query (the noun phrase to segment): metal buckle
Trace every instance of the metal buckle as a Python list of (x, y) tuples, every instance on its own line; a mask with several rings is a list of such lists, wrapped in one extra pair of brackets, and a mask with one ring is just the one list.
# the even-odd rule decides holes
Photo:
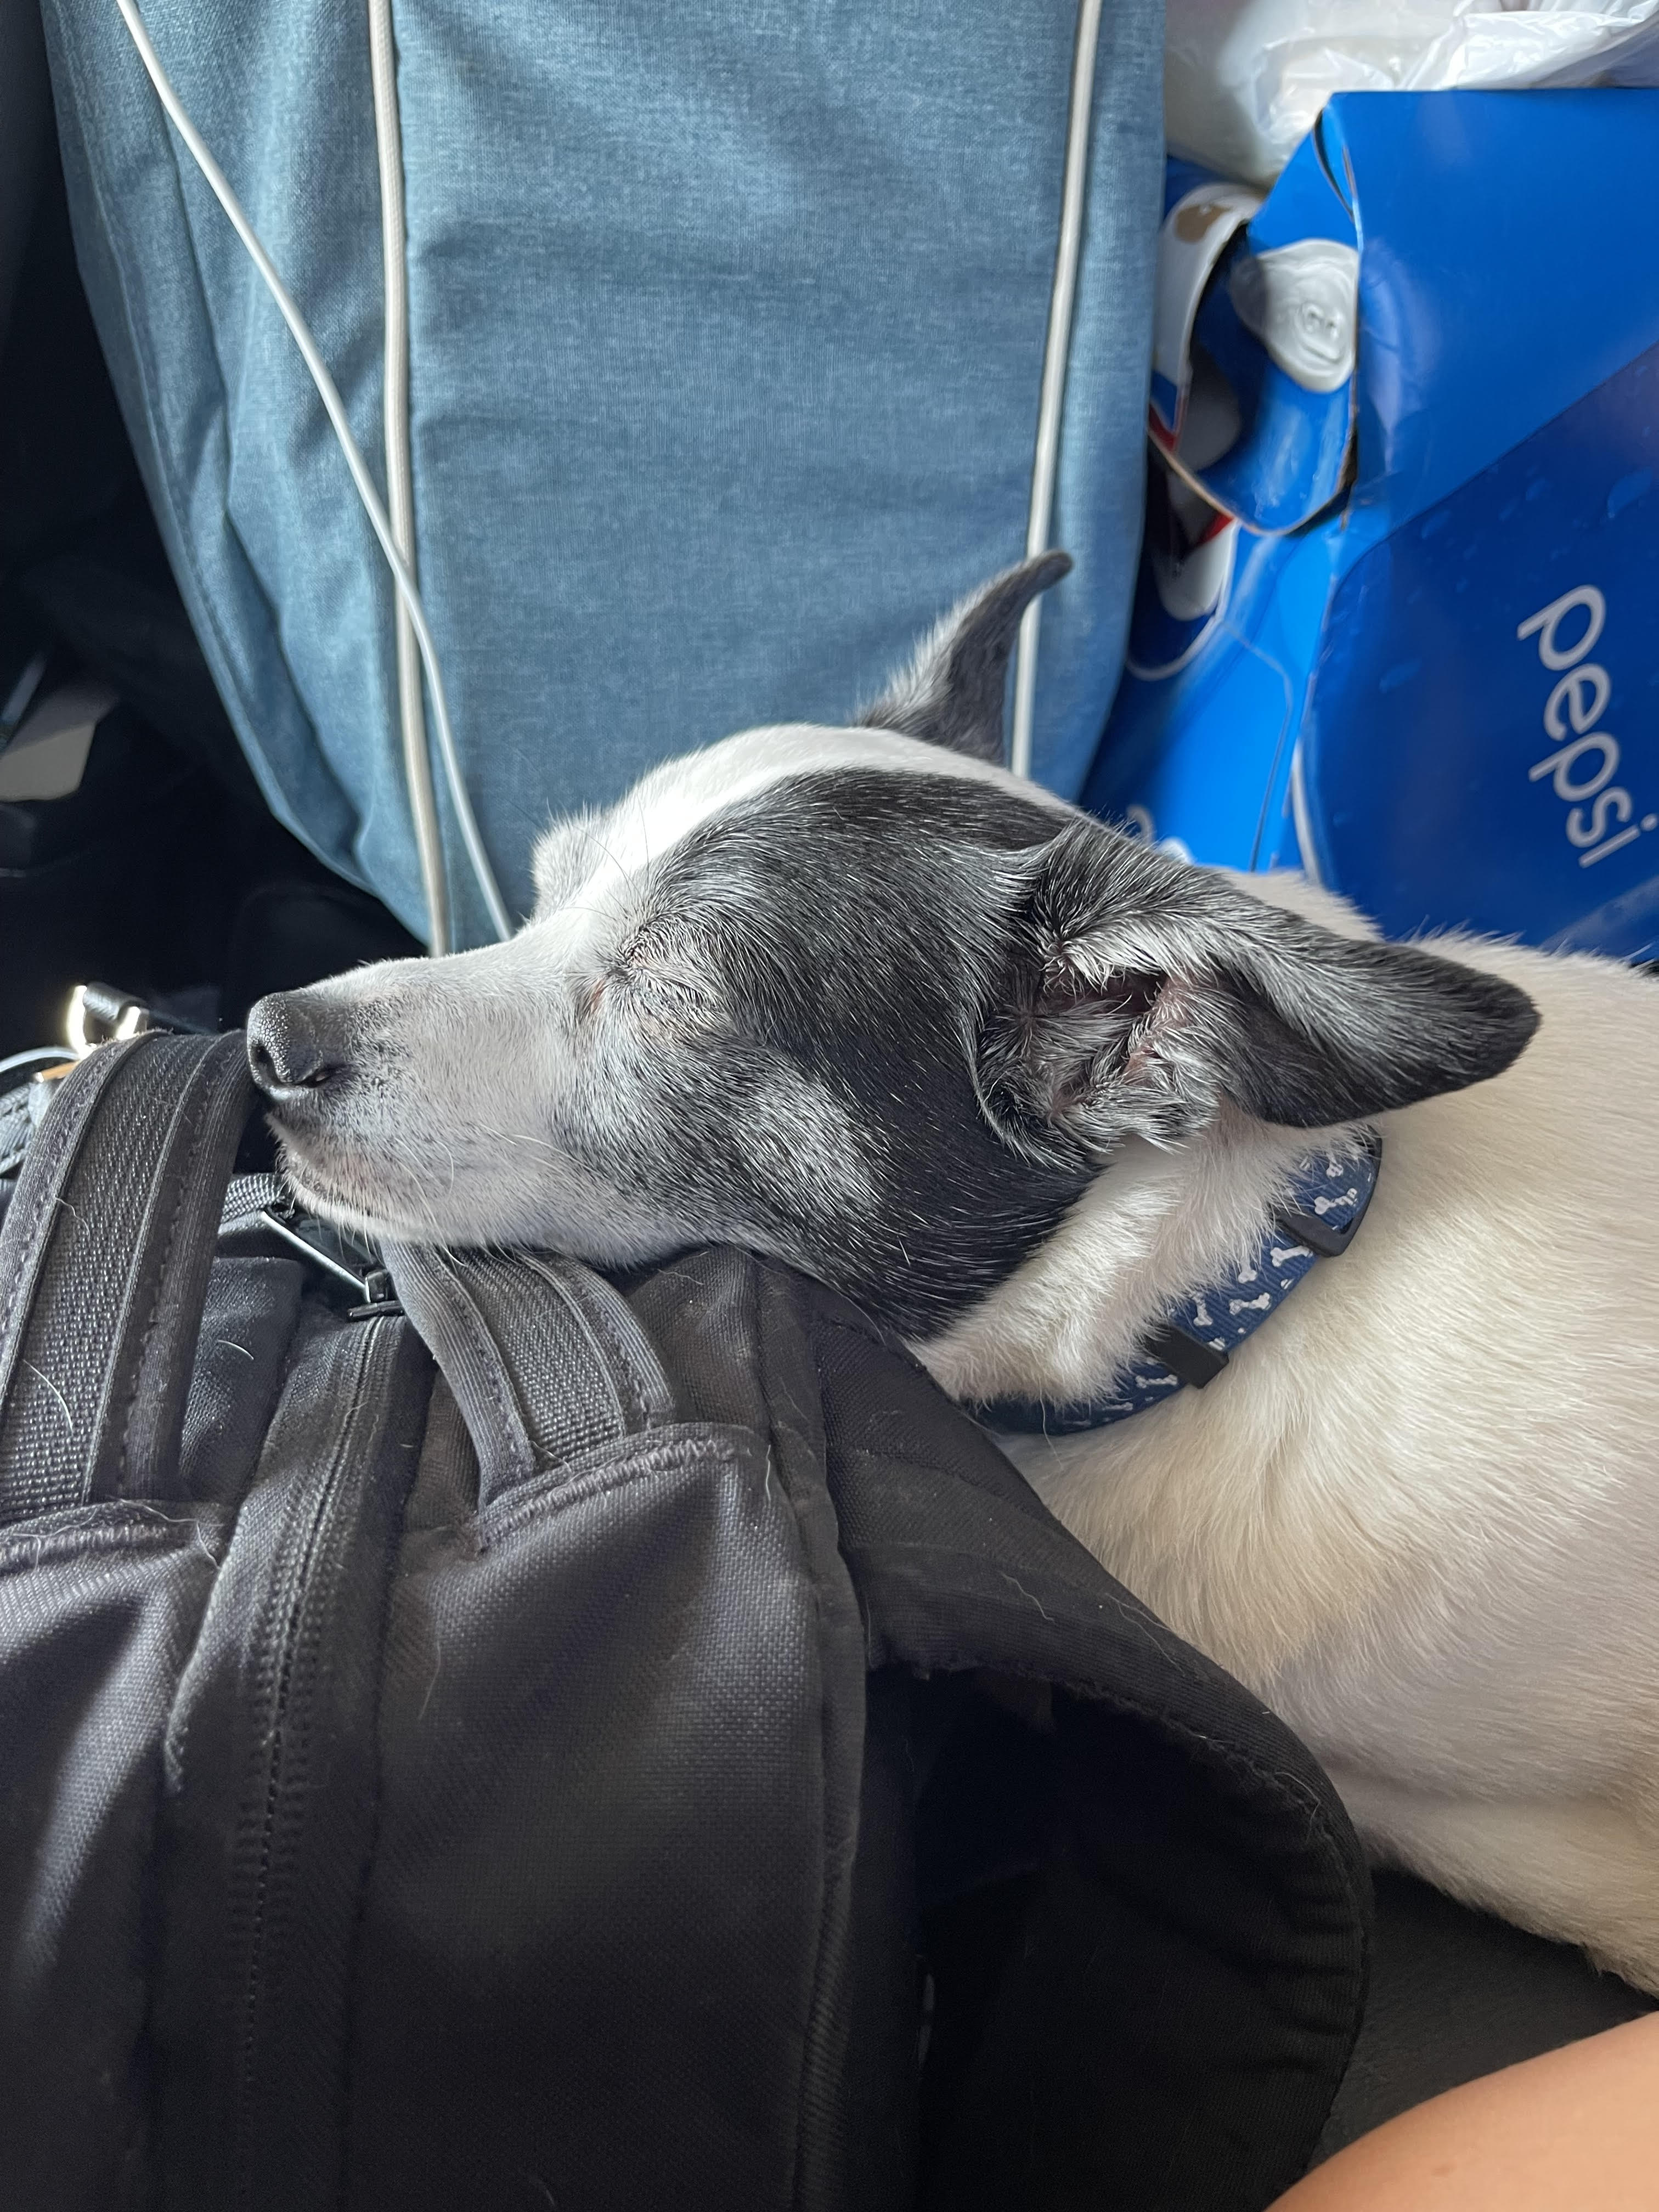
[(71, 994), (64, 1027), (70, 1051), (76, 1059), (84, 1058), (99, 1045), (159, 1030), (173, 1034), (193, 1034), (188, 1025), (159, 1013), (152, 1006), (115, 987), (92, 981), (76, 986)]
[(289, 1198), (276, 1198), (248, 1217), (325, 1276), (331, 1284), (351, 1293), (355, 1302), (347, 1308), (348, 1319), (360, 1320), (403, 1313), (392, 1281), (376, 1248), (364, 1239), (319, 1219)]

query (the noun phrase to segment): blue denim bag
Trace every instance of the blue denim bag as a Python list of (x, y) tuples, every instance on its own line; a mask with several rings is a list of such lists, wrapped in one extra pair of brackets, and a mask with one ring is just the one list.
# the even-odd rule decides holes
[[(532, 839), (553, 811), (611, 799), (654, 761), (768, 719), (843, 719), (947, 603), (1024, 550), (1060, 210), (1077, 14), (1053, 0), (759, 0), (740, 10), (704, 0), (662, 9), (639, 0), (398, 0), (393, 22), (408, 289), (414, 564), (440, 655), (466, 783), (510, 910), (528, 908)], [(167, 123), (114, 5), (45, 0), (49, 49), (82, 267), (123, 406), (192, 620), (270, 804), (325, 860), (422, 930), (424, 902), (402, 771), (392, 591), (310, 381), (257, 275)], [(1034, 769), (1068, 794), (1080, 787), (1118, 678), (1139, 527), (1152, 267), (1161, 182), (1160, 8), (1122, 0), (1102, 19), (1088, 132), (1089, 170), (1052, 530), (1078, 563), (1044, 611)], [(367, 15), (319, 0), (148, 0), (143, 17), (167, 70), (310, 323), (375, 476), (383, 466), (382, 207)], [(490, 933), (439, 787), (458, 944)]]

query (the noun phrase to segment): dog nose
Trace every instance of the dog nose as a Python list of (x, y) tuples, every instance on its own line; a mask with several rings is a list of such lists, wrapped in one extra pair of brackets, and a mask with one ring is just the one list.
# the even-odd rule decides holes
[(265, 996), (251, 1010), (246, 1028), (248, 1063), (254, 1082), (272, 1097), (300, 1090), (319, 1090), (340, 1073), (347, 1063), (339, 1017), (298, 993)]

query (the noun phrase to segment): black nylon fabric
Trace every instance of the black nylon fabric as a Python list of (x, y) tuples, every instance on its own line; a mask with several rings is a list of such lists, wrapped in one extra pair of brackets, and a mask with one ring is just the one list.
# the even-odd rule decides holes
[(30, 1150), (0, 1240), (0, 1523), (102, 1497), (161, 1495), (171, 1487), (220, 1200), (252, 1093), (238, 1040), (155, 1037), (111, 1048), (83, 1062), (66, 1079), (39, 1148)]
[(823, 1477), (826, 1442), (808, 1322), (797, 1279), (733, 1250), (706, 1252), (660, 1269), (634, 1288), (632, 1304), (675, 1376), (684, 1401), (707, 1419), (769, 1438), (769, 1463), (793, 1512), (803, 1557), (812, 1577), (821, 1646), (831, 1689), (823, 1701), (826, 1863), (837, 1875), (823, 1897), (823, 1964), (804, 2051), (799, 2189), (803, 2205), (899, 2206), (912, 2201), (915, 2154), (918, 1961), (908, 1939), (908, 1821), (887, 1828), (876, 1811), (894, 1748), (890, 1729), (866, 1751), (864, 1735), (865, 1638)]
[(156, 2087), (145, 2030), (157, 1983), (156, 1875), (163, 1786), (161, 1743), (178, 1676), (211, 1589), (223, 1530), (213, 1518), (167, 1517), (155, 1505), (118, 1502), (44, 1517), (0, 1535), (0, 2201), (26, 2212), (83, 2212), (145, 2203)]
[(279, 1257), (223, 1255), (216, 1261), (210, 1271), (181, 1435), (178, 1494), (191, 1500), (233, 1503), (245, 1492), (265, 1439), (299, 1322), (304, 1275), (298, 1261)]
[[(570, 2208), (865, 2212), (980, 2205), (1254, 2212), (1300, 2170), (1347, 2055), (1363, 1992), (1366, 1892), (1352, 1837), (1323, 1778), (1278, 1723), (1113, 1583), (905, 1354), (843, 1302), (787, 1271), (730, 1250), (690, 1255), (619, 1287), (550, 1255), (387, 1254), (404, 1311), (350, 1319), (276, 1254), (213, 1245), (246, 1089), (234, 1042), (144, 1039), (95, 1056), (62, 1086), (0, 1243), (0, 1463), (13, 1525), (0, 1531), (0, 2155), (5, 2199), (48, 2212)], [(118, 1494), (124, 1448), (148, 1494)]]
[[(1246, 2208), (1267, 2201), (1304, 2169), (1349, 2056), (1364, 2000), (1370, 1890), (1360, 1852), (1338, 1797), (1311, 1756), (1265, 1706), (1169, 1631), (1060, 1528), (981, 1431), (941, 1411), (931, 1379), (842, 1303), (815, 1289), (813, 1340), (826, 1417), (829, 1486), (866, 1621), (871, 1659), (927, 1680), (977, 1674), (972, 1698), (949, 1719), (915, 1816), (921, 1906), (940, 1945), (940, 2015), (947, 1971), (958, 1990), (954, 2088), (941, 2065), (930, 2088), (926, 2203), (961, 2207), (1022, 2203)], [(1001, 1917), (1005, 1964), (992, 1975), (989, 1929)]]
[[(84, 1488), (73, 1457), (76, 1442), (84, 1443), (108, 1358), (110, 1317), (87, 1316), (87, 1326), (65, 1331), (57, 1347), (58, 1361), (74, 1397), (62, 1396), (62, 1382), (41, 1374), (27, 1352), (33, 1306), (43, 1288), (51, 1291), (53, 1258), (61, 1259), (60, 1233), (76, 1220), (61, 1209), (82, 1148), (97, 1123), (102, 1094), (121, 1073), (131, 1045), (94, 1055), (63, 1082), (46, 1124), (29, 1148), (0, 1230), (0, 1523), (75, 1502)], [(137, 1217), (138, 1195), (118, 1184), (112, 1194), (115, 1211)], [(101, 1255), (98, 1274), (113, 1287), (114, 1269)], [(74, 1294), (74, 1269), (58, 1268)], [(47, 1406), (56, 1407), (60, 1419), (52, 1420)]]
[[(646, 1281), (633, 1294), (676, 1372), (744, 1419), (734, 1378), (746, 1370), (732, 1321), (744, 1273), (769, 1311), (794, 1303), (805, 1358), (770, 1374), (772, 1395), (821, 1407), (827, 1492), (863, 1618), (867, 1663), (908, 1685), (904, 1758), (912, 1774), (917, 1960), (933, 1990), (927, 2060), (915, 2089), (923, 2203), (951, 2207), (1128, 2203), (1186, 2212), (1267, 2203), (1304, 2168), (1346, 2063), (1364, 2002), (1370, 1886), (1336, 1795), (1309, 1754), (1263, 1706), (1165, 1628), (1061, 1529), (983, 1432), (950, 1409), (916, 1363), (842, 1299), (779, 1270), (731, 1253), (701, 1255)], [(888, 1940), (907, 1940), (896, 1907)]]
[(411, 1328), (398, 1317), (331, 1327), (319, 1316), (289, 1372), (255, 1478), (243, 1502), (168, 1721), (162, 1948), (153, 2037), (161, 2115), (159, 2172), (164, 2203), (307, 2212), (338, 2204), (343, 2183), (350, 2003), (364, 1882), (379, 1815), (374, 1742), (386, 1595), (403, 1501), (413, 1476), (430, 1365)]
[(385, 1255), (402, 1300), (431, 1345), (468, 1422), (481, 1464), (481, 1504), (546, 1467), (574, 1458), (586, 1449), (673, 1417), (673, 1396), (653, 1352), (623, 1300), (592, 1271), (550, 1255), (523, 1255), (507, 1266), (483, 1255), (392, 1245)]
[(659, 1436), (624, 1459), (608, 1453), (500, 1499), (471, 1529), (428, 1533), (406, 1553), (394, 1591), (380, 1742), (384, 1807), (362, 1929), (352, 2077), (356, 2090), (349, 2203), (374, 2206), (532, 2203), (538, 2183), (557, 2201), (621, 2209), (660, 2201), (738, 2207), (792, 2203), (800, 2075), (822, 1912), (823, 1796), (811, 1595), (757, 1440), (690, 1428)]
[[(353, 2154), (354, 2203), (506, 2201), (526, 2172), (584, 2204), (625, 2208), (652, 2201), (668, 2172), (679, 2201), (727, 2206), (846, 2202), (823, 2194), (811, 2087), (840, 1955), (857, 1782), (864, 1667), (856, 1613), (823, 1496), (802, 1506), (800, 1419), (774, 1429), (752, 1357), (739, 1387), (748, 1419), (681, 1421), (649, 1334), (614, 1291), (586, 1271), (530, 1257), (516, 1283), (497, 1264), (463, 1262), (462, 1296), (434, 1313), (456, 1273), (397, 1249), (387, 1255), (402, 1299), (427, 1324), (481, 1467), (481, 1510), (464, 1523), (411, 1530), (396, 1590), (381, 1746), (386, 1796), (363, 1942), (380, 1967), (363, 1992), (358, 2080), (367, 2114), (398, 2115), (397, 2126), (367, 2125)], [(522, 1964), (510, 1997), (468, 1972), (433, 1973), (434, 1954), (460, 1965), (511, 1946)], [(586, 1395), (605, 1434), (585, 1433), (549, 1402), (602, 1361), (605, 1380)], [(650, 2127), (617, 2130), (615, 2101), (623, 2080), (650, 2084)], [(434, 1875), (477, 1863), (434, 1929)], [(459, 2104), (477, 2123), (456, 2122), (455, 2079), (487, 2053), (491, 2070)], [(545, 1358), (548, 1327), (566, 1331), (562, 1361)], [(499, 1451), (501, 1406), (521, 1443)], [(530, 1322), (533, 1285), (551, 1293)], [(454, 1495), (454, 1469), (431, 1480)]]

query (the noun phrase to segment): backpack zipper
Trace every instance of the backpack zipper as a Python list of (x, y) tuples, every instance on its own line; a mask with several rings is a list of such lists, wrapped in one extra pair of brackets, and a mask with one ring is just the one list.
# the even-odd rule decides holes
[(239, 1845), (232, 1875), (232, 1893), (245, 1899), (240, 1942), (243, 1965), (235, 2015), (239, 2044), (235, 2070), (234, 2200), (240, 2208), (263, 2205), (268, 2161), (263, 2149), (272, 2053), (261, 2048), (270, 2035), (262, 2015), (273, 1975), (294, 1970), (284, 1953), (307, 1909), (293, 1881), (293, 1862), (307, 1839), (315, 1800), (312, 1729), (319, 1692), (327, 1688), (342, 1592), (329, 1588), (329, 1575), (358, 1533), (361, 1475), (390, 1413), (405, 1331), (401, 1326), (337, 1332), (319, 1386), (319, 1402), (346, 1407), (324, 1477), (308, 1493), (303, 1520), (283, 1541), (272, 1612), (277, 1626), (267, 1652), (261, 1726), (263, 1787), (250, 1793), (258, 1808), (252, 1833)]

